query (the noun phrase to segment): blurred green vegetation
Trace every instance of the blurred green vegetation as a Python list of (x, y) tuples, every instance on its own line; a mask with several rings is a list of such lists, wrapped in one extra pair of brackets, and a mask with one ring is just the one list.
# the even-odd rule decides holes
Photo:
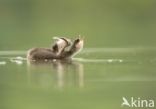
[(156, 34), (155, 28), (156, 28), (156, 0), (94, 0), (34, 0), (1, 0), (0, 3), (0, 50), (26, 50), (32, 47), (37, 46), (50, 46), (52, 42), (52, 36), (65, 36), (73, 38), (80, 34), (85, 37), (85, 47), (126, 47), (155, 46)]

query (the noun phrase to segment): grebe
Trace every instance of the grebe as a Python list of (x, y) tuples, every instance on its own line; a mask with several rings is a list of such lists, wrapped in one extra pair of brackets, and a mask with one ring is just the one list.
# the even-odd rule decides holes
[(64, 51), (65, 48), (71, 45), (71, 40), (63, 37), (63, 38), (54, 37), (53, 40), (54, 38), (55, 42), (52, 47), (53, 48), (33, 48), (29, 50), (28, 51), (27, 55), (27, 59), (32, 59), (36, 56), (39, 55), (37, 56), (42, 56), (43, 55), (44, 56), (46, 54), (51, 54), (52, 53), (56, 55), (60, 55), (60, 53)]
[[(59, 59), (57, 60), (69, 59), (75, 55), (82, 50), (83, 46), (83, 39), (82, 39), (79, 38), (75, 39), (69, 49), (68, 47), (68, 50), (65, 50), (65, 48), (66, 48), (71, 44), (67, 44), (65, 47), (62, 43), (56, 43), (56, 45), (54, 44), (53, 49), (52, 51), (52, 49), (42, 48), (35, 48), (28, 51), (27, 58), (30, 60), (48, 60)], [(64, 49), (60, 50), (60, 53), (55, 53), (58, 51), (59, 51), (60, 48), (56, 48), (59, 46), (62, 46), (60, 47)], [(69, 42), (71, 41), (67, 40), (65, 41)], [(54, 46), (58, 46), (56, 47)]]

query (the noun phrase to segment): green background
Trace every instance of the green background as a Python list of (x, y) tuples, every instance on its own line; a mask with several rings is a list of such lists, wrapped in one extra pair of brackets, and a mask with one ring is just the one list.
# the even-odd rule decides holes
[(156, 34), (155, 28), (156, 28), (156, 0), (95, 0), (1, 0), (0, 3), (0, 50), (26, 50), (33, 46), (50, 46), (53, 36), (63, 36), (75, 38), (79, 34), (85, 37), (85, 47), (134, 47), (155, 46)]

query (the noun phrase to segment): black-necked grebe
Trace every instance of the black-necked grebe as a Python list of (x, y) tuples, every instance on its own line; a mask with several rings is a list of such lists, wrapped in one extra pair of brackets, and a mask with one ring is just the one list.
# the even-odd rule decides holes
[(41, 58), (41, 59), (45, 57), (47, 57), (45, 56), (50, 54), (53, 55), (51, 54), (58, 56), (56, 55), (60, 55), (60, 53), (64, 51), (65, 48), (71, 45), (71, 40), (66, 38), (62, 38), (54, 37), (53, 40), (54, 38), (55, 42), (52, 47), (53, 48), (33, 48), (29, 50), (28, 51), (27, 55), (27, 59), (32, 59), (33, 61), (36, 57), (36, 59)]
[[(65, 38), (58, 38), (60, 39), (56, 42), (57, 43), (53, 45), (52, 49), (46, 48), (34, 48), (29, 50), (27, 54), (27, 58), (30, 60), (47, 60), (60, 59), (60, 60), (64, 59), (68, 59), (72, 57), (78, 53), (83, 47), (83, 39), (78, 38), (74, 40), (72, 44), (68, 49), (69, 50), (64, 50), (70, 45), (70, 41), (68, 38), (68, 40)], [(65, 41), (66, 43), (66, 44), (64, 43)]]

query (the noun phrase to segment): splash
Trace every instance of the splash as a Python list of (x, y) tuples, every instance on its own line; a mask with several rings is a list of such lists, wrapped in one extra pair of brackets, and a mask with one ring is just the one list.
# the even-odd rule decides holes
[(0, 61), (0, 65), (5, 65), (8, 64), (4, 61)]
[(25, 60), (27, 59), (20, 56), (18, 56), (14, 58), (10, 58), (10, 61), (17, 64), (18, 65), (22, 65), (24, 60)]

